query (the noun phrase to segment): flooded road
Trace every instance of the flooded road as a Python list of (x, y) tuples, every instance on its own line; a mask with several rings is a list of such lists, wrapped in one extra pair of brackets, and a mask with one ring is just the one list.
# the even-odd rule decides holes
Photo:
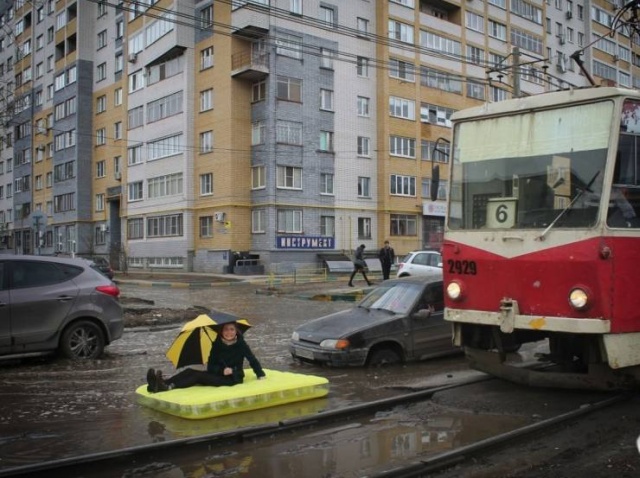
[[(297, 363), (288, 355), (287, 346), (292, 330), (301, 322), (353, 306), (348, 302), (320, 302), (257, 294), (252, 285), (199, 289), (157, 289), (123, 285), (123, 296), (152, 299), (157, 307), (184, 308), (194, 306), (218, 309), (248, 319), (254, 326), (246, 333), (246, 339), (264, 368), (324, 376), (330, 381), (330, 392), (327, 398), (206, 420), (185, 420), (142, 407), (135, 402), (134, 390), (144, 382), (148, 367), (161, 368), (167, 375), (174, 369), (164, 354), (177, 334), (179, 325), (170, 328), (128, 329), (123, 338), (108, 347), (104, 358), (96, 362), (74, 363), (62, 359), (34, 360), (11, 364), (0, 364), (0, 471), (7, 468), (196, 436), (297, 417), (391, 396), (432, 378), (444, 383), (468, 372), (465, 360), (460, 356), (385, 369), (331, 369)], [(193, 456), (182, 453), (150, 464), (156, 477), (247, 476), (274, 477), (361, 476), (363, 470), (388, 467), (400, 461), (449, 448), (496, 431), (505, 431), (523, 425), (537, 412), (541, 417), (550, 410), (528, 410), (524, 416), (519, 413), (496, 415), (445, 398), (426, 403), (404, 406), (345, 429), (338, 427), (327, 432), (301, 431), (254, 444), (244, 443), (224, 448), (194, 451)], [(146, 473), (132, 465), (121, 469), (103, 468), (85, 476), (142, 476)]]

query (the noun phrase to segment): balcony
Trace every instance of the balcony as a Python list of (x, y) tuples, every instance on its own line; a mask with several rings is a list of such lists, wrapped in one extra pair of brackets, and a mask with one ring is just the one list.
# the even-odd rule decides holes
[(233, 28), (233, 35), (237, 37), (248, 39), (253, 39), (263, 37), (268, 33), (270, 20), (269, 9), (259, 3), (249, 2), (243, 6), (234, 10), (231, 16), (231, 24)]
[(269, 53), (256, 54), (248, 51), (232, 54), (232, 77), (252, 81), (257, 81), (263, 78), (269, 74)]

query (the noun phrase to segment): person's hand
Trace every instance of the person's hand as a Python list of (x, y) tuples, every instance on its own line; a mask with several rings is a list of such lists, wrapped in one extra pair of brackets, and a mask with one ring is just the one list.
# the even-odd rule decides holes
[(225, 367), (223, 370), (223, 375), (228, 376), (228, 375), (232, 375), (233, 371), (233, 369), (229, 367)]

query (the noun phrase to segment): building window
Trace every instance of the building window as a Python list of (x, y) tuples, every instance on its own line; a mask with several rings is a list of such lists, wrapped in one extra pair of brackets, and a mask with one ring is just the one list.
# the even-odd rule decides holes
[(171, 174), (147, 179), (148, 198), (158, 198), (183, 194), (183, 177), (182, 173)]
[(212, 27), (213, 15), (213, 6), (209, 6), (199, 11), (200, 29), (208, 29)]
[(252, 85), (252, 102), (264, 101), (266, 98), (266, 81), (260, 81)]
[(101, 95), (103, 96), (98, 97), (96, 101), (96, 112), (99, 113), (106, 111), (106, 104), (107, 98), (106, 100), (106, 95)]
[(414, 44), (414, 30), (412, 26), (396, 21), (390, 20), (388, 24), (389, 34), (389, 38), (410, 44)]
[(357, 111), (358, 116), (365, 117), (369, 117), (370, 115), (370, 107), (369, 109), (370, 99), (366, 97), (364, 97), (358, 96), (357, 101)]
[(252, 124), (252, 145), (264, 144), (266, 137), (266, 123), (263, 121), (258, 121), (253, 123)]
[(319, 139), (319, 151), (334, 152), (334, 136), (333, 132), (321, 131)]
[(173, 215), (150, 217), (147, 218), (147, 237), (158, 237), (183, 236), (183, 214), (175, 214)]
[(143, 181), (137, 181), (128, 184), (128, 202), (141, 201), (143, 198)]
[(252, 189), (260, 189), (265, 188), (266, 184), (265, 170), (265, 166), (256, 166), (252, 168)]
[(335, 237), (335, 216), (320, 216), (320, 235), (327, 237)]
[(302, 15), (302, 0), (290, 0), (290, 5), (289, 12), (298, 15)]
[(252, 210), (252, 233), (266, 233), (266, 211), (262, 209)]
[(390, 231), (390, 236), (417, 236), (417, 221), (416, 216), (411, 215), (395, 214), (391, 214)]
[(202, 70), (213, 67), (213, 61), (214, 51), (213, 46), (203, 49), (200, 53), (200, 69)]
[(114, 138), (117, 139), (122, 139), (122, 122), (118, 122), (114, 123)]
[(133, 219), (127, 219), (127, 239), (144, 239), (144, 220), (141, 218), (135, 218)]
[(291, 101), (301, 102), (301, 92), (302, 80), (282, 76), (278, 76), (277, 81), (277, 91), (276, 95), (278, 99), (284, 100)]
[(199, 218), (199, 233), (201, 238), (209, 238), (213, 237), (213, 216), (204, 216)]
[(104, 31), (99, 32), (97, 36), (97, 49), (100, 49), (106, 47), (107, 43), (107, 30), (102, 30)]
[(200, 133), (200, 154), (209, 153), (213, 151), (213, 131), (208, 131)]
[(213, 109), (213, 89), (208, 89), (200, 92), (200, 110), (201, 112)]
[(105, 63), (99, 64), (97, 67), (97, 82), (102, 81), (106, 79), (107, 72), (107, 68), (106, 61)]
[(161, 119), (181, 113), (183, 110), (183, 91), (179, 91), (172, 94), (156, 100), (152, 101), (147, 104), (147, 122), (149, 123), (161, 120)]
[(200, 196), (209, 195), (213, 194), (213, 173), (206, 173), (201, 175), (200, 176)]
[(106, 144), (106, 130), (105, 128), (101, 128), (96, 131), (96, 146), (98, 146)]
[(114, 106), (118, 106), (122, 105), (122, 88), (118, 88), (114, 90)]
[(130, 166), (143, 163), (142, 152), (142, 143), (128, 148), (128, 165)]
[(358, 33), (364, 36), (368, 35), (369, 29), (369, 20), (359, 17), (357, 19), (357, 29)]
[(278, 120), (276, 127), (276, 141), (280, 143), (296, 145), (302, 145), (302, 123), (294, 122), (290, 121)]
[(397, 196), (403, 196), (416, 197), (416, 178), (413, 176), (391, 175), (390, 180), (390, 194)]
[(397, 78), (404, 81), (413, 82), (415, 81), (415, 66), (411, 63), (406, 62), (401, 60), (391, 59), (389, 63), (389, 76), (393, 78)]
[(106, 166), (104, 160), (101, 160), (96, 163), (96, 177), (99, 178), (105, 177)]
[(393, 156), (397, 156), (402, 157), (413, 159), (416, 157), (415, 151), (416, 141), (414, 138), (410, 138), (391, 135), (390, 137), (389, 150), (389, 154)]
[(358, 56), (357, 59), (357, 76), (365, 78), (369, 76), (369, 59), (367, 58)]
[(358, 239), (371, 239), (371, 218), (359, 217), (357, 221), (358, 223)]
[(302, 233), (302, 211), (298, 210), (288, 209), (283, 210), (277, 210), (277, 232), (282, 233)]
[(279, 34), (276, 40), (276, 54), (279, 55), (286, 56), (297, 59), (302, 59), (302, 37), (297, 36), (288, 34)]
[(320, 91), (320, 110), (333, 111), (334, 107), (333, 102), (333, 96), (334, 92), (330, 90), (322, 89)]
[(370, 198), (371, 196), (370, 185), (370, 178), (368, 177), (358, 177), (358, 197), (365, 198)]
[(105, 207), (105, 194), (103, 193), (97, 193), (95, 197), (95, 211), (99, 212), (104, 211)]
[(357, 141), (357, 152), (358, 156), (370, 157), (370, 138), (361, 136), (358, 136)]
[(412, 100), (391, 96), (389, 98), (389, 112), (390, 116), (415, 121), (415, 102)]
[(333, 69), (333, 64), (335, 55), (335, 51), (324, 48), (321, 48), (320, 64), (320, 68)]
[(182, 142), (182, 134), (176, 134), (178, 135), (171, 136), (147, 143), (147, 152), (149, 161), (182, 154), (184, 148)]
[(144, 106), (138, 106), (128, 111), (128, 129), (133, 129), (144, 125)]
[(329, 173), (321, 173), (320, 178), (320, 193), (327, 195), (334, 195), (334, 175)]
[(281, 189), (296, 189), (298, 190), (302, 189), (301, 181), (302, 177), (302, 168), (293, 167), (289, 166), (277, 166), (277, 187)]
[(325, 25), (335, 29), (336, 26), (336, 17), (335, 12), (333, 8), (321, 6), (320, 9), (320, 20), (325, 23)]

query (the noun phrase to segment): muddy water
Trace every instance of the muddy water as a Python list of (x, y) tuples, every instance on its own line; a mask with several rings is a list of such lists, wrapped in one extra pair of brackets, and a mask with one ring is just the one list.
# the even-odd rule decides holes
[[(147, 409), (136, 404), (133, 390), (143, 382), (148, 367), (160, 368), (170, 374), (172, 366), (163, 355), (178, 332), (178, 328), (159, 330), (128, 330), (122, 339), (111, 345), (103, 360), (80, 364), (62, 360), (37, 360), (0, 365), (0, 470), (18, 466), (201, 435), (306, 415), (391, 396), (428, 378), (451, 380), (468, 372), (463, 357), (456, 357), (385, 369), (329, 369), (296, 363), (288, 355), (287, 346), (291, 331), (301, 322), (349, 307), (349, 303), (308, 301), (256, 294), (253, 286), (237, 286), (218, 289), (154, 289), (123, 286), (123, 294), (153, 300), (158, 307), (186, 307), (196, 305), (223, 310), (249, 319), (254, 326), (245, 336), (265, 368), (326, 376), (332, 384), (328, 398), (215, 419), (188, 421)], [(213, 449), (185, 451), (146, 463), (102, 467), (82, 476), (123, 476), (194, 477), (208, 476), (305, 477), (362, 476), (364, 470), (386, 469), (397, 463), (440, 452), (497, 432), (512, 429), (531, 420), (532, 414), (479, 412), (462, 403), (455, 406), (437, 400), (390, 410), (370, 420), (344, 427), (337, 426), (328, 431), (302, 431), (258, 442)]]

